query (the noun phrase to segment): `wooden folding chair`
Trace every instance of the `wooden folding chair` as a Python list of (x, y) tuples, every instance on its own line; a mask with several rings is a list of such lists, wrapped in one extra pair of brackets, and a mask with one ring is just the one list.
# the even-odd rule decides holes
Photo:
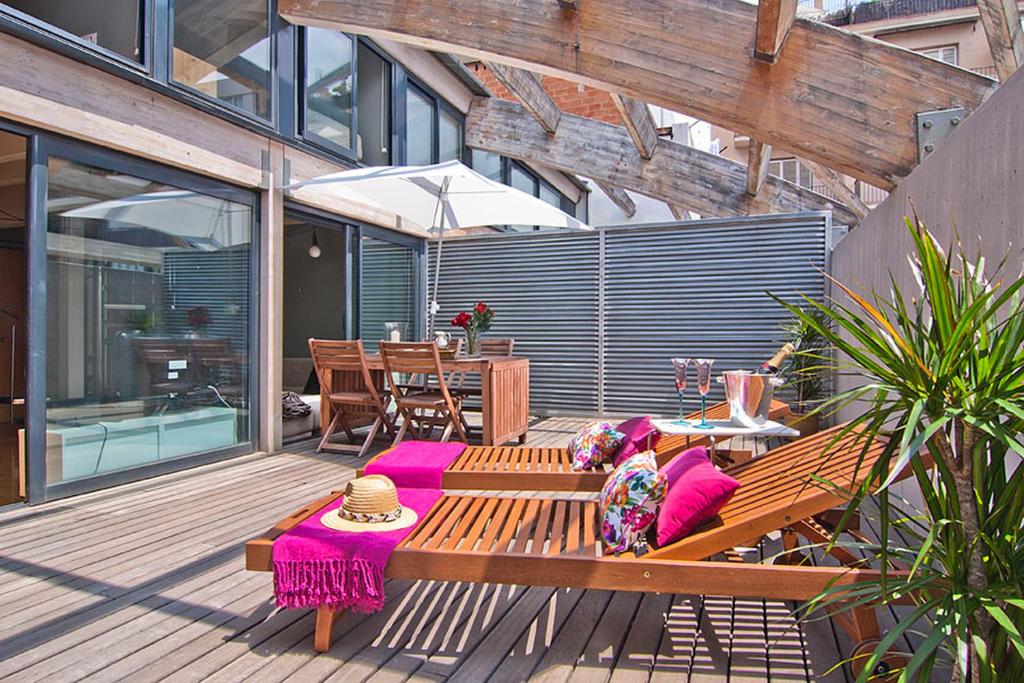
[[(316, 449), (318, 453), (324, 450), (335, 452), (356, 452), (359, 457), (363, 457), (382, 427), (393, 437), (396, 430), (386, 411), (386, 402), (389, 397), (388, 392), (379, 392), (367, 364), (362, 341), (326, 340), (310, 338), (308, 342), (313, 366), (322, 387), (332, 387), (331, 372), (338, 371), (351, 373), (360, 378), (357, 386), (345, 391), (332, 391), (326, 394), (327, 404), (333, 412), (333, 416)], [(371, 414), (376, 416), (362, 444), (357, 444), (351, 423), (357, 419), (364, 419)], [(347, 434), (350, 444), (331, 443), (330, 439), (339, 427)]]
[[(449, 392), (437, 345), (432, 342), (381, 342), (379, 346), (385, 371), (397, 410), (404, 420), (393, 443), (400, 443), (411, 426), (420, 431), (425, 427), (431, 429), (435, 426), (444, 426), (440, 441), (448, 441), (454, 429), (462, 442), (468, 442), (468, 427), (462, 414), (460, 397)], [(424, 384), (412, 386), (400, 381), (399, 374), (420, 375)], [(430, 384), (431, 376), (436, 377), (436, 388)]]

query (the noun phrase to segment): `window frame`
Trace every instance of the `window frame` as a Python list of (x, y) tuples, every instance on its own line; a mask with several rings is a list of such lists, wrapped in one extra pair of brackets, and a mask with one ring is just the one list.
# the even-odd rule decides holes
[[(29, 342), (33, 351), (27, 361), (26, 412), (26, 460), (29, 503), (33, 504), (89, 492), (162, 474), (174, 472), (254, 452), (258, 444), (261, 402), (259, 390), (261, 378), (260, 360), (263, 346), (259, 315), (263, 296), (261, 290), (262, 217), (259, 196), (255, 191), (86, 143), (34, 131), (30, 137), (26, 242), (28, 276), (32, 282), (44, 282), (43, 286), (30, 287), (28, 292)], [(47, 227), (48, 162), (52, 156), (118, 173), (123, 173), (243, 204), (252, 210), (250, 269), (248, 396), (249, 418), (247, 440), (229, 447), (196, 453), (84, 478), (52, 483), (47, 482), (46, 458), (47, 298)]]
[(154, 0), (135, 0), (140, 7), (139, 22), (139, 48), (141, 52), (141, 59), (137, 61), (97, 44), (88, 41), (68, 31), (25, 12), (6, 5), (0, 0), (0, 28), (21, 37), (41, 37), (46, 42), (52, 42), (85, 56), (101, 59), (141, 74), (150, 74), (153, 69), (154, 46), (153, 33)]
[(332, 31), (348, 37), (352, 44), (351, 59), (352, 80), (353, 86), (351, 95), (352, 99), (350, 134), (350, 147), (347, 148), (316, 133), (308, 131), (308, 120), (309, 92), (306, 69), (308, 63), (309, 27), (299, 27), (297, 59), (295, 61), (295, 87), (298, 92), (297, 115), (297, 136), (308, 143), (351, 161), (357, 163), (358, 111), (358, 47), (360, 43), (358, 36), (340, 31)]
[[(270, 118), (265, 118), (212, 96), (206, 94), (176, 79), (173, 70), (175, 7), (176, 0), (160, 0), (167, 3), (166, 24), (166, 44), (163, 54), (167, 85), (173, 89), (221, 110), (265, 128), (279, 129), (281, 104), (280, 95), (281, 85), (279, 81), (279, 55), (277, 49), (280, 16), (276, 13), (277, 0), (262, 0), (267, 7), (269, 49), (269, 102)], [(297, 79), (297, 70), (293, 68), (291, 78)]]
[[(914, 51), (925, 56), (948, 65), (959, 66), (959, 43), (945, 44), (922, 48), (915, 48)], [(954, 61), (949, 62), (936, 55), (928, 53), (940, 53), (951, 48), (953, 52)]]

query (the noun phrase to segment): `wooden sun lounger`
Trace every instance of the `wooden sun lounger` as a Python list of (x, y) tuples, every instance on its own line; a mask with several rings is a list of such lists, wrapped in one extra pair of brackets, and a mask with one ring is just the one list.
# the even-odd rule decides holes
[[(770, 531), (783, 530), (789, 549), (798, 534), (819, 543), (832, 535), (827, 513), (845, 500), (813, 482), (815, 473), (845, 487), (862, 480), (885, 446), (881, 441), (873, 443), (859, 469), (856, 463), (864, 445), (848, 437), (831, 449), (827, 464), (822, 456), (836, 434), (835, 428), (773, 450), (762, 457), (728, 470), (743, 486), (715, 520), (680, 541), (637, 558), (630, 554), (616, 557), (601, 555), (597, 501), (494, 496), (444, 495), (391, 556), (385, 575), (392, 578), (678, 593), (807, 601), (831, 584), (842, 585), (878, 577), (880, 572), (861, 566), (851, 554), (839, 547), (833, 554), (843, 566), (833, 567), (796, 566), (788, 563), (770, 565), (739, 561), (733, 547), (750, 545)], [(270, 571), (272, 540), (342, 495), (338, 491), (292, 514), (262, 536), (246, 543), (247, 569)], [(857, 644), (880, 637), (874, 608), (862, 606), (833, 616)], [(318, 651), (328, 650), (336, 614), (326, 607), (317, 613), (315, 646)], [(707, 561), (726, 552), (732, 561)]]
[[(567, 448), (516, 446), (470, 446), (443, 472), (442, 487), (446, 489), (568, 491), (600, 491), (607, 477), (606, 470), (578, 471), (572, 470)], [(689, 447), (708, 445), (708, 437), (665, 436), (659, 440), (656, 448), (659, 464), (663, 465), (676, 455)], [(729, 419), (729, 407), (724, 401), (708, 407), (707, 416), (710, 420)], [(769, 418), (778, 421), (790, 413), (789, 405), (779, 401), (773, 401), (769, 410)], [(391, 451), (386, 450), (367, 461), (367, 465)], [(697, 421), (701, 415), (697, 412), (687, 417)], [(365, 467), (357, 470), (357, 476), (364, 476)]]

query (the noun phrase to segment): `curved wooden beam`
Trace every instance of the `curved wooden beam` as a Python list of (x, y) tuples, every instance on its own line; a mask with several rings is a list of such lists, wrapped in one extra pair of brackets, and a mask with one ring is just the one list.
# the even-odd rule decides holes
[(768, 177), (760, 194), (753, 198), (746, 193), (746, 165), (661, 138), (651, 160), (643, 160), (636, 154), (633, 141), (624, 127), (563, 113), (557, 134), (549, 136), (520, 104), (495, 98), (476, 98), (466, 119), (466, 142), (468, 146), (527, 161), (536, 160), (550, 167), (585, 176), (609, 185), (637, 192), (673, 205), (682, 205), (706, 217), (751, 214), (831, 210), (837, 223), (851, 225), (857, 222), (856, 216), (840, 203), (772, 176)]
[(427, 49), (452, 52), (565, 78), (685, 113), (821, 163), (888, 190), (917, 164), (914, 113), (961, 106), (972, 112), (995, 87), (989, 79), (900, 48), (819, 23), (797, 19), (789, 31), (786, 48), (771, 65), (753, 59), (751, 43), (756, 30), (757, 7), (740, 0), (649, 0), (640, 8), (620, 0), (585, 0), (574, 13), (549, 0), (380, 0), (370, 3), (345, 0), (278, 0), (279, 13), (293, 23), (321, 26), (410, 43)]

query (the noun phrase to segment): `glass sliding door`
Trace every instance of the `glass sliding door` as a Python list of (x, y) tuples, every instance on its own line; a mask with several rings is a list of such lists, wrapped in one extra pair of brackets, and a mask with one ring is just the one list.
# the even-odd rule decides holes
[(380, 340), (406, 341), (416, 339), (418, 331), (416, 327), (417, 312), (417, 251), (415, 247), (364, 235), (361, 241), (360, 269), (361, 283), (360, 335), (367, 349), (376, 351)]
[[(200, 454), (230, 449), (251, 443), (250, 368), (255, 346), (252, 310), (256, 305), (254, 272), (254, 200), (252, 194), (204, 182), (198, 192), (179, 174), (135, 162), (96, 161), (97, 166), (74, 158), (92, 159), (91, 153), (69, 154), (56, 143), (48, 159), (48, 187), (46, 199), (46, 371), (45, 375), (46, 477), (48, 485), (84, 480)], [(174, 184), (153, 178), (173, 178)]]
[(361, 161), (368, 166), (382, 166), (391, 164), (391, 64), (364, 43), (358, 43), (357, 74), (358, 87), (357, 98), (358, 140), (357, 146)]

